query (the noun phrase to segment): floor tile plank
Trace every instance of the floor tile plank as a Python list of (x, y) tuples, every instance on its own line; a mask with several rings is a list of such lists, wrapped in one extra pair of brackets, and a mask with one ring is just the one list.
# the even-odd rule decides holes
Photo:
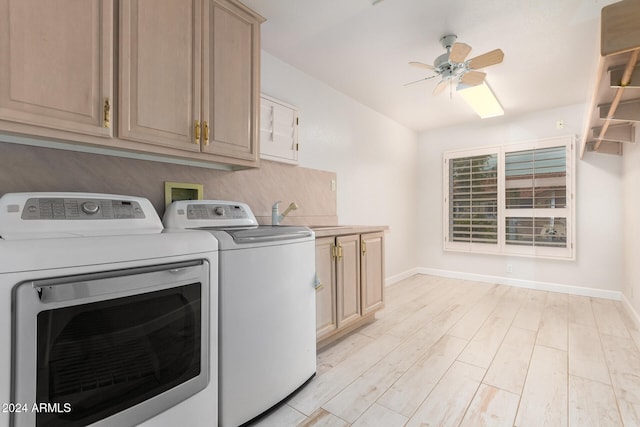
[(518, 328), (512, 326), (507, 333), (502, 344), (495, 357), (485, 377), (483, 382), (501, 389), (520, 395), (523, 389), (530, 361), (536, 338), (536, 332), (530, 330)]
[(406, 417), (392, 411), (378, 404), (373, 404), (356, 422), (351, 425), (354, 427), (370, 427), (374, 426), (395, 427), (401, 427), (405, 425), (408, 419)]
[(459, 356), (457, 360), (487, 369), (491, 363), (507, 332), (511, 324), (511, 319), (507, 319), (491, 315), (474, 336), (467, 346)]
[(591, 298), (583, 296), (571, 295), (569, 297), (569, 322), (595, 328), (596, 326), (595, 320), (591, 304)]
[(484, 369), (464, 363), (456, 361), (446, 373), (441, 380), (407, 423), (407, 427), (430, 425), (445, 427), (450, 426), (458, 426), (464, 415), (467, 408), (476, 392), (485, 373)]
[(343, 362), (321, 375), (316, 377), (290, 399), (288, 403), (295, 409), (309, 416), (363, 373), (400, 344), (400, 339), (390, 335), (385, 335), (347, 357)]
[(466, 345), (468, 341), (455, 337), (445, 335), (433, 346), (425, 356), (409, 369), (378, 399), (377, 403), (393, 411), (409, 417), (419, 406), (449, 368)]
[(547, 291), (531, 290), (527, 290), (525, 299), (514, 319), (513, 326), (524, 329), (532, 330), (537, 332), (539, 328), (543, 310), (545, 306), (547, 297)]
[(600, 299), (592, 299), (592, 306), (598, 329), (602, 335), (610, 335), (625, 338), (630, 338), (630, 335), (613, 301), (611, 301)]
[(568, 421), (567, 404), (568, 395), (567, 384), (567, 355), (564, 351), (535, 344), (529, 370), (524, 387), (519, 408), (517, 413), (515, 426), (521, 427), (534, 426), (541, 426), (558, 427), (567, 426)]
[(614, 427), (623, 425), (616, 405), (615, 396), (612, 387), (589, 379), (569, 375), (569, 425), (579, 427)]
[(459, 427), (512, 427), (518, 406), (520, 396), (485, 384), (481, 384), (466, 413)]
[(621, 415), (625, 425), (633, 426), (640, 425), (640, 352), (633, 341), (629, 339), (608, 335), (601, 335), (601, 339), (605, 356), (609, 370), (614, 391), (620, 409)]
[(500, 286), (494, 286), (482, 299), (478, 300), (459, 322), (448, 331), (449, 335), (455, 336), (466, 340), (470, 340), (482, 326), (491, 313), (493, 312), (498, 302), (498, 299), (507, 292), (506, 287)]
[(602, 345), (598, 331), (596, 328), (573, 323), (569, 325), (569, 349), (568, 354), (569, 370), (569, 374), (596, 381), (606, 384), (611, 383), (608, 369), (602, 349)]
[(346, 427), (350, 425), (347, 422), (332, 414), (323, 409), (319, 409), (310, 416), (305, 420), (298, 425), (298, 427)]
[(545, 307), (543, 311), (542, 318), (538, 332), (536, 344), (561, 350), (566, 351), (568, 344), (568, 296), (563, 294), (549, 293)]
[(321, 375), (325, 372), (336, 366), (346, 359), (349, 355), (370, 344), (375, 340), (360, 333), (352, 333), (333, 344), (323, 349), (317, 356), (317, 365), (316, 374)]

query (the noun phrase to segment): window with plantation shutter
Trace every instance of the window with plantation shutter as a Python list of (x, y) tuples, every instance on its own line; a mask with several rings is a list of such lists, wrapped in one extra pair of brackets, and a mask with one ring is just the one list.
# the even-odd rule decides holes
[(573, 137), (563, 137), (542, 141), (444, 153), (445, 175), (445, 206), (444, 243), (445, 249), (471, 252), (496, 253), (553, 258), (574, 259), (573, 225), (574, 210)]
[(450, 225), (450, 241), (457, 242), (497, 243), (498, 239), (497, 220), (497, 202), (498, 198), (497, 179), (497, 155), (493, 154), (475, 156), (452, 159), (450, 165), (449, 215)]
[(532, 246), (567, 248), (567, 217), (569, 213), (567, 201), (567, 163), (566, 146), (558, 146), (535, 149), (505, 152), (505, 196), (506, 202), (505, 241), (507, 245), (534, 247)]

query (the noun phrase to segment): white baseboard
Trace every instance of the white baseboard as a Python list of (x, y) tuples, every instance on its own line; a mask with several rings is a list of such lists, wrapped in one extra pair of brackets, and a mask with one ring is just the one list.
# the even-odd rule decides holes
[(390, 286), (400, 281), (420, 273), (419, 268), (414, 268), (409, 270), (408, 270), (399, 274), (385, 278), (385, 286)]
[[(556, 292), (574, 295), (593, 297), (621, 301), (623, 294), (619, 291), (615, 291), (593, 288), (587, 288), (578, 286), (519, 279), (505, 277), (484, 275), (428, 268), (417, 268), (409, 271), (415, 271), (415, 273), (467, 280), (491, 283), (530, 289)], [(636, 313), (636, 320), (640, 320)]]
[(624, 293), (623, 292), (621, 300), (623, 305), (632, 319), (635, 323), (636, 327), (640, 330), (640, 316), (636, 310), (634, 308)]

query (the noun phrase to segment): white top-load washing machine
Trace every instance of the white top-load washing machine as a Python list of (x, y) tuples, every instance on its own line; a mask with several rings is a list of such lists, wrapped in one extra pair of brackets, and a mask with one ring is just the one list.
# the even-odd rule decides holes
[(316, 374), (315, 295), (315, 235), (309, 228), (290, 226), (259, 226), (249, 206), (236, 201), (176, 201), (166, 209), (163, 221), (167, 229), (208, 229), (219, 241), (219, 426), (236, 427), (252, 420), (265, 412), (294, 392)]
[(151, 203), (144, 198), (86, 193), (11, 193), (0, 197), (0, 401), (4, 405), (0, 414), (0, 426), (128, 426), (167, 427), (179, 425), (211, 426), (217, 418), (217, 241), (206, 232), (163, 233), (163, 226)]

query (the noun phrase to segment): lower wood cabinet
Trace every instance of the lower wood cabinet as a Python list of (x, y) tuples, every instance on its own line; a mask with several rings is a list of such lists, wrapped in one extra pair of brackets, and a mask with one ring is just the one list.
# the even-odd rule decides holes
[(320, 284), (317, 289), (316, 300), (317, 340), (320, 347), (373, 319), (374, 312), (384, 307), (384, 236), (382, 232), (360, 234), (353, 234), (316, 238), (316, 270)]
[(383, 233), (380, 232), (376, 233), (370, 233), (361, 235), (361, 270), (362, 314), (363, 316), (376, 311), (384, 307), (384, 262), (383, 264), (384, 256)]
[(337, 329), (335, 273), (336, 265), (334, 255), (335, 237), (316, 238), (315, 258), (316, 272), (319, 284), (316, 289), (316, 330), (318, 340), (330, 335)]

